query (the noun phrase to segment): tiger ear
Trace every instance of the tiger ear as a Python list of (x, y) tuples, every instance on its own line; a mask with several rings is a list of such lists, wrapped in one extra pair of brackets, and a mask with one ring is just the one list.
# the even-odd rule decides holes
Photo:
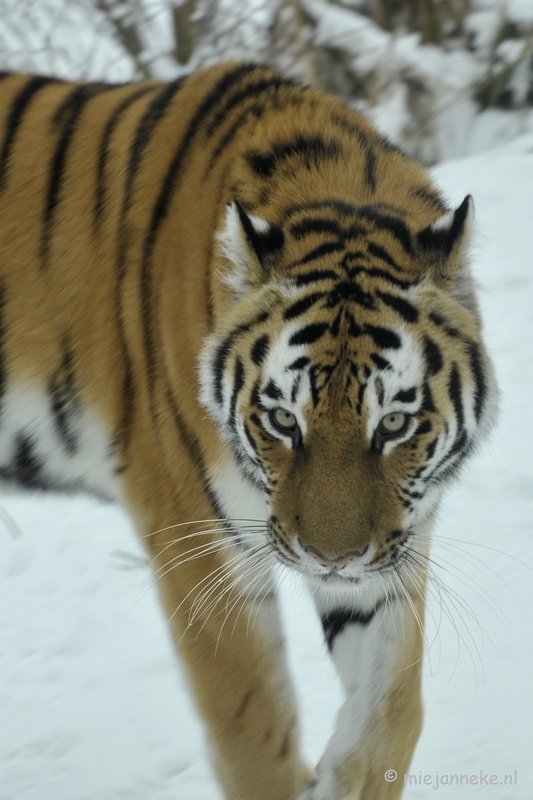
[(231, 263), (232, 267), (225, 276), (226, 281), (238, 295), (243, 294), (249, 286), (262, 284), (268, 279), (272, 264), (283, 248), (284, 238), (282, 230), (278, 225), (270, 223), (259, 217), (246, 213), (238, 201), (235, 200), (227, 206), (224, 226), (217, 236), (223, 254)]
[(441, 287), (449, 290), (459, 303), (475, 311), (474, 287), (468, 266), (468, 249), (474, 217), (474, 206), (472, 197), (468, 195), (459, 207), (446, 213), (417, 235), (418, 244), (424, 258), (433, 263), (433, 279)]

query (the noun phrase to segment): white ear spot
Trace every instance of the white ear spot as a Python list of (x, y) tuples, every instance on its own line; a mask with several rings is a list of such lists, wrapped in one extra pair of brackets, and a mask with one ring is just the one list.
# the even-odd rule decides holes
[(451, 210), (440, 217), (430, 226), (433, 231), (445, 230), (450, 228), (454, 218), (455, 210)]
[(254, 215), (248, 214), (248, 218), (252, 225), (256, 233), (259, 235), (268, 233), (271, 227), (270, 223), (263, 219)]
[(473, 228), (474, 204), (471, 196), (467, 196), (458, 208), (444, 214), (429, 226), (417, 234), (417, 239), (423, 253), (433, 267), (433, 276), (438, 284), (448, 290), (459, 303), (478, 315), (475, 287), (468, 265), (469, 247)]
[(226, 214), (223, 228), (216, 234), (216, 238), (219, 243), (222, 254), (232, 265), (223, 275), (224, 282), (231, 287), (236, 294), (241, 295), (245, 292), (250, 283), (248, 275), (249, 269), (247, 261), (248, 255), (248, 248), (235, 203), (231, 203), (226, 208)]
[(468, 248), (472, 233), (474, 218), (474, 204), (472, 196), (467, 196), (460, 207), (447, 212), (440, 217), (430, 226), (432, 231), (436, 233), (446, 231), (452, 236), (454, 227), (459, 228), (455, 232), (456, 236), (461, 238), (461, 248), (464, 250)]
[(243, 227), (243, 223), (236, 202), (227, 205), (224, 224), (222, 228), (216, 235), (222, 254), (230, 263), (223, 276), (223, 280), (239, 296), (245, 293), (253, 282), (253, 278), (262, 272), (258, 254), (254, 249), (249, 237), (253, 239), (255, 234), (259, 242), (260, 237), (267, 237), (272, 229), (272, 225), (262, 218), (248, 214), (244, 215), (249, 227), (247, 234)]

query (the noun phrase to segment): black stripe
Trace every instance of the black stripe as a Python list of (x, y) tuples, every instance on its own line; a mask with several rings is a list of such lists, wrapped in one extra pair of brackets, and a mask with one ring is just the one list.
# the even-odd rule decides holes
[(487, 383), (483, 369), (480, 350), (477, 344), (469, 341), (468, 348), (469, 361), (474, 381), (474, 411), (476, 422), (480, 420), (487, 394)]
[(377, 346), (382, 349), (399, 349), (401, 346), (401, 340), (396, 333), (385, 328), (366, 325), (364, 328), (364, 333), (370, 335)]
[(424, 434), (430, 432), (432, 429), (432, 424), (430, 420), (426, 420), (419, 424), (419, 425), (415, 431), (414, 435), (416, 436)]
[(300, 274), (296, 276), (295, 281), (298, 287), (306, 285), (313, 282), (319, 282), (323, 280), (339, 280), (339, 275), (335, 272), (331, 270), (315, 270), (308, 273)]
[(401, 538), (405, 532), (401, 529), (395, 529), (389, 533), (387, 537), (387, 541), (388, 543), (393, 540)]
[(336, 220), (325, 218), (308, 218), (294, 224), (290, 228), (290, 233), (297, 239), (301, 239), (309, 235), (317, 233), (330, 233), (343, 239), (343, 230), (340, 225)]
[(418, 197), (428, 203), (436, 210), (442, 214), (449, 210), (437, 192), (423, 187), (418, 187), (410, 192), (411, 196)]
[(313, 365), (310, 369), (308, 374), (309, 376), (311, 390), (312, 400), (314, 407), (316, 408), (319, 402), (320, 398), (319, 390), (317, 386), (317, 379), (320, 368), (316, 365)]
[[(369, 232), (368, 228), (361, 225), (361, 223), (353, 223), (349, 228), (344, 231), (344, 235), (346, 240), (351, 240), (356, 239), (360, 237), (366, 237)], [(357, 256), (354, 253), (354, 257), (363, 257), (364, 259), (364, 253), (361, 251), (357, 251)]]
[(246, 332), (256, 325), (268, 320), (269, 312), (263, 312), (256, 317), (248, 322), (242, 323), (229, 333), (225, 340), (218, 346), (212, 364), (212, 368), (214, 376), (214, 387), (215, 401), (221, 406), (223, 402), (223, 396), (222, 387), (225, 368), (228, 356), (235, 341), (241, 334)]
[(236, 407), (238, 396), (244, 385), (244, 367), (241, 359), (237, 357), (235, 364), (235, 367), (233, 385), (228, 423), (236, 430)]
[(245, 123), (248, 117), (254, 115), (258, 121), (265, 111), (265, 106), (260, 104), (253, 104), (240, 114), (220, 141), (211, 156), (204, 175), (207, 177), (214, 165), (225, 149), (229, 146), (240, 129)]
[(52, 376), (48, 387), (51, 410), (57, 434), (67, 454), (75, 455), (79, 448), (79, 436), (75, 428), (76, 419), (80, 414), (80, 407), (74, 369), (74, 361), (68, 338), (63, 343), (63, 353), (59, 367)]
[(392, 399), (394, 401), (402, 402), (406, 403), (410, 403), (415, 401), (417, 393), (416, 387), (413, 387), (407, 390), (402, 390), (398, 391)]
[(257, 466), (261, 466), (259, 459), (259, 455), (257, 446), (252, 436), (246, 421), (246, 419), (243, 424), (245, 434), (248, 441), (257, 458)]
[(438, 438), (435, 439), (429, 443), (426, 449), (426, 461), (428, 461), (432, 459), (434, 455), (438, 441)]
[(430, 376), (437, 374), (443, 368), (443, 360), (440, 348), (434, 341), (427, 336), (424, 336), (423, 347), (424, 345), (424, 354), (426, 365), (426, 373)]
[(18, 435), (15, 441), (15, 451), (13, 461), (11, 465), (14, 479), (23, 486), (29, 488), (42, 488), (46, 483), (42, 476), (43, 464), (35, 452), (35, 442), (33, 437), (27, 433), (21, 431)]
[(281, 390), (271, 378), (268, 383), (263, 390), (263, 393), (269, 397), (276, 400), (282, 399), (284, 396)]
[(121, 419), (114, 436), (114, 446), (121, 448), (123, 453), (127, 452), (131, 433), (131, 425), (133, 418), (135, 399), (135, 384), (133, 375), (132, 360), (127, 348), (124, 330), (124, 326), (122, 321), (119, 317), (117, 321), (119, 332), (119, 340), (123, 365), (122, 388), (122, 394), (123, 406)]
[(376, 159), (375, 154), (373, 150), (369, 145), (367, 149), (367, 154), (364, 175), (365, 181), (374, 192), (376, 188)]
[(349, 261), (359, 256), (359, 253), (349, 253), (343, 258), (341, 266), (347, 270), (352, 281), (359, 273), (368, 275), (371, 277), (381, 278), (403, 290), (407, 290), (419, 284), (420, 280), (408, 281), (404, 281), (397, 278), (385, 270), (373, 267), (369, 268), (362, 265), (349, 266)]
[(437, 313), (431, 312), (429, 315), (430, 320), (436, 325), (443, 328), (446, 334), (452, 338), (460, 337), (460, 333), (458, 329), (450, 326), (444, 318)]
[(448, 452), (434, 468), (431, 473), (425, 480), (429, 482), (435, 479), (435, 476), (442, 479), (452, 475), (457, 469), (468, 453), (469, 449), (469, 441), (467, 432), (464, 427), (464, 413), (461, 390), (462, 389), (460, 373), (457, 364), (454, 363), (450, 372), (448, 384), (448, 393), (454, 409), (457, 422), (457, 429), (453, 444)]
[(346, 202), (342, 200), (330, 199), (331, 200), (318, 201), (305, 204), (300, 204), (288, 207), (284, 213), (284, 219), (287, 219), (296, 214), (305, 211), (312, 211), (327, 208), (329, 208), (344, 216), (355, 216), (358, 212), (358, 207)]
[(342, 307), (337, 314), (330, 327), (330, 331), (331, 335), (335, 338), (339, 335), (340, 325), (344, 316)]
[[(224, 520), (223, 524), (229, 533), (232, 532), (227, 522), (225, 516), (214, 491), (211, 486), (204, 461), (201, 446), (199, 441), (189, 428), (183, 417), (178, 402), (173, 393), (165, 361), (162, 365), (162, 379), (166, 393), (167, 402), (170, 407), (175, 428), (191, 460), (198, 472), (203, 489), (215, 514), (213, 516), (220, 520)], [(161, 467), (165, 467), (165, 456), (168, 452), (163, 445), (160, 433), (160, 416), (156, 413), (154, 397), (150, 396), (150, 409), (152, 416), (154, 435), (163, 456)], [(176, 487), (175, 475), (173, 469), (167, 466), (165, 470), (170, 485)], [(161, 353), (163, 349), (161, 338), (158, 347)], [(261, 315), (268, 319), (268, 313)], [(262, 318), (259, 314), (258, 321)]]
[(326, 323), (315, 323), (307, 326), (294, 333), (289, 340), (289, 345), (293, 346), (305, 344), (312, 344), (322, 337), (328, 329), (329, 325)]
[(223, 76), (203, 101), (192, 118), (167, 170), (159, 196), (153, 208), (149, 227), (144, 239), (140, 281), (144, 347), (149, 391), (152, 399), (155, 373), (154, 335), (152, 329), (152, 290), (151, 259), (160, 226), (166, 217), (176, 184), (187, 153), (201, 124), (232, 85), (255, 67), (255, 65), (242, 65)]
[(254, 363), (258, 366), (260, 366), (264, 360), (267, 354), (270, 343), (270, 337), (266, 334), (264, 334), (256, 340), (251, 349), (251, 358)]
[(448, 384), (448, 393), (454, 408), (459, 428), (464, 427), (464, 413), (462, 399), (462, 385), (459, 370), (457, 364), (454, 363), (450, 373)]
[(306, 311), (314, 305), (325, 296), (323, 292), (318, 292), (306, 296), (295, 302), (284, 311), (284, 319), (287, 320), (293, 319)]
[(223, 394), (222, 387), (226, 363), (234, 340), (240, 331), (236, 330), (231, 333), (217, 349), (212, 364), (212, 368), (214, 376), (214, 390), (215, 400), (220, 407), (223, 403)]
[(451, 448), (448, 452), (435, 467), (429, 475), (424, 478), (424, 482), (430, 484), (439, 480), (445, 480), (453, 476), (458, 471), (459, 467), (469, 453), (470, 449), (467, 433), (465, 429), (459, 429), (458, 433)]
[(433, 398), (429, 384), (426, 380), (423, 385), (423, 400), (422, 404), (421, 409), (428, 412), (435, 412), (436, 408), (434, 403)]
[(354, 129), (355, 134), (359, 140), (362, 147), (366, 152), (366, 161), (363, 174), (366, 184), (370, 187), (373, 192), (376, 188), (376, 176), (375, 172), (376, 168), (376, 158), (368, 137), (364, 132), (359, 129)]
[[(358, 397), (356, 407), (356, 412), (359, 416), (361, 414), (364, 397), (367, 386), (367, 383), (360, 383), (358, 393)], [(357, 377), (357, 375), (354, 376)]]
[(176, 94), (181, 88), (186, 78), (182, 77), (165, 85), (148, 106), (135, 132), (135, 136), (131, 145), (128, 166), (126, 171), (124, 192), (119, 224), (119, 238), (118, 263), (119, 277), (122, 276), (126, 259), (128, 236), (125, 228), (127, 216), (133, 200), (133, 187), (145, 152), (153, 136), (157, 125), (163, 118)]
[(386, 271), (378, 268), (370, 268), (360, 267), (359, 271), (373, 277), (380, 277), (397, 286), (401, 289), (405, 290), (418, 285), (419, 281), (415, 280), (410, 282), (401, 280), (392, 275)]
[(289, 370), (300, 370), (306, 367), (310, 363), (310, 359), (306, 356), (302, 356), (297, 359), (290, 364), (287, 368)]
[(419, 315), (419, 313), (416, 307), (406, 300), (400, 297), (376, 290), (376, 295), (387, 305), (398, 313), (406, 322), (411, 323), (417, 322)]
[[(266, 93), (274, 95), (283, 87), (292, 87), (297, 89), (299, 93), (305, 91), (305, 87), (300, 86), (290, 79), (277, 76), (262, 77), (255, 82), (245, 85), (228, 98), (220, 110), (216, 113), (206, 129), (207, 136), (211, 137), (216, 130), (236, 107), (249, 99), (257, 100), (260, 95)], [(215, 99), (215, 103), (224, 96), (237, 80), (249, 73), (262, 68), (254, 64), (245, 64), (227, 75), (222, 81), (223, 85)], [(238, 72), (237, 78), (226, 81), (227, 76), (231, 76)]]
[(259, 430), (264, 432), (263, 426), (261, 420), (255, 412), (254, 412), (250, 414), (250, 419), (256, 426)]
[(12, 102), (10, 112), (6, 124), (6, 131), (0, 156), (0, 191), (5, 188), (8, 164), (16, 135), (21, 124), (25, 113), (35, 95), (43, 88), (49, 84), (58, 81), (52, 78), (41, 76), (35, 76), (30, 79)]
[(378, 258), (388, 264), (397, 271), (401, 271), (401, 268), (395, 261), (386, 249), (377, 244), (373, 242), (369, 242), (367, 248), (368, 252), (372, 255)]
[(297, 375), (293, 383), (293, 385), (291, 391), (291, 403), (295, 403), (299, 391), (301, 380), (301, 375)]
[[(124, 372), (122, 389), (124, 404), (122, 418), (117, 436), (124, 450), (128, 447), (134, 410), (135, 390), (131, 357), (126, 343), (122, 307), (122, 285), (125, 275), (127, 252), (129, 238), (126, 228), (127, 216), (132, 203), (134, 182), (145, 151), (152, 137), (156, 125), (163, 117), (170, 103), (183, 84), (185, 78), (180, 78), (164, 86), (153, 99), (135, 131), (135, 137), (131, 145), (123, 198), (119, 221), (119, 238), (117, 256), (117, 278), (115, 288), (115, 300), (122, 360), (124, 365)], [(149, 369), (154, 370), (155, 366), (151, 362)]]
[(412, 253), (412, 246), (411, 235), (405, 223), (397, 217), (389, 214), (384, 214), (377, 210), (377, 207), (372, 205), (362, 206), (357, 208), (356, 214), (364, 219), (371, 221), (377, 228), (388, 231), (401, 244), (403, 248), (408, 254)]
[(250, 395), (250, 403), (255, 406), (264, 410), (261, 400), (259, 390), (259, 383), (260, 382), (256, 381), (253, 386)]
[(75, 132), (77, 123), (87, 103), (94, 97), (103, 92), (113, 90), (117, 86), (99, 83), (91, 83), (75, 87), (57, 110), (53, 119), (54, 123), (60, 127), (60, 135), (50, 167), (48, 187), (43, 216), (43, 228), (40, 252), (42, 267), (47, 267), (55, 210), (59, 202), (70, 143)]
[[(191, 460), (198, 472), (203, 489), (215, 514), (213, 516), (220, 520), (224, 520), (223, 524), (230, 534), (231, 532), (228, 524), (225, 520), (225, 516), (209, 481), (199, 441), (188, 427), (182, 415), (177, 401), (172, 392), (169, 377), (163, 361), (162, 378), (168, 404), (170, 408), (175, 428)], [(165, 457), (166, 451), (161, 440), (160, 429), (160, 417), (153, 406), (151, 406), (154, 436), (163, 456), (160, 464), (165, 470), (169, 485), (176, 487), (175, 476), (171, 468), (165, 466)]]
[(318, 137), (306, 137), (300, 134), (294, 140), (277, 144), (266, 154), (256, 152), (247, 154), (247, 161), (254, 172), (261, 177), (270, 178), (276, 169), (285, 161), (295, 156), (302, 157), (305, 165), (309, 170), (313, 166), (319, 167), (325, 161), (336, 161), (342, 154), (342, 149), (340, 145), (334, 142), (326, 142)]
[(367, 309), (375, 309), (375, 304), (374, 299), (372, 295), (363, 291), (357, 283), (353, 281), (339, 281), (330, 291), (327, 306), (333, 308), (345, 301), (359, 305)]
[(100, 145), (97, 162), (96, 183), (94, 214), (94, 226), (96, 231), (99, 228), (104, 210), (105, 198), (105, 172), (109, 154), (109, 145), (114, 132), (121, 118), (127, 109), (136, 101), (150, 92), (155, 91), (155, 87), (149, 87), (143, 86), (125, 98), (113, 112), (109, 118), (105, 126)]
[(336, 609), (324, 615), (321, 620), (324, 633), (329, 651), (331, 652), (335, 642), (339, 635), (343, 632), (347, 625), (359, 625), (364, 627), (371, 622), (381, 604), (378, 604), (378, 606), (370, 611), (365, 611), (354, 609)]
[(390, 362), (386, 359), (375, 353), (372, 353), (370, 357), (371, 359), (381, 371), (391, 367)]
[[(197, 469), (205, 492), (211, 505), (215, 512), (216, 519), (225, 519), (225, 515), (210, 484), (204, 462), (200, 444), (198, 440), (191, 432), (185, 422), (174, 397), (170, 389), (168, 381), (168, 377), (165, 373), (167, 398), (170, 405), (175, 427), (193, 463)], [(172, 484), (175, 484), (171, 477)]]
[(300, 260), (289, 265), (289, 268), (292, 268), (304, 265), (312, 261), (320, 258), (333, 252), (337, 252), (345, 249), (343, 243), (339, 242), (335, 242), (327, 243), (327, 242), (320, 245), (311, 251)]
[(43, 230), (41, 240), (41, 261), (43, 268), (47, 266), (53, 227), (55, 210), (59, 202), (63, 183), (69, 147), (75, 132), (78, 121), (87, 103), (99, 94), (118, 88), (109, 84), (101, 83), (88, 83), (80, 86), (76, 86), (55, 112), (53, 119), (54, 124), (60, 128), (58, 143), (50, 167), (50, 173), (43, 217)]
[(349, 323), (348, 334), (350, 337), (357, 338), (363, 334), (362, 328), (357, 324), (353, 315), (349, 312), (345, 312), (346, 317)]

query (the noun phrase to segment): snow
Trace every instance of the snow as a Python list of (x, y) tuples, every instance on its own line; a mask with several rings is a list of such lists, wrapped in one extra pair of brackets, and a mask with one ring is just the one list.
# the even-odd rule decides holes
[(131, 79), (133, 66), (131, 60), (114, 40), (110, 22), (95, 9), (93, 3), (67, 2), (63, 0), (41, 0), (31, 2), (18, 0), (0, 0), (0, 55), (2, 68), (17, 71), (39, 72), (69, 79), (87, 76), (97, 79), (105, 76), (106, 80), (119, 82)]
[[(202, 730), (170, 642), (145, 558), (122, 509), (81, 497), (4, 494), (0, 504), (0, 800), (222, 800), (211, 772)], [(443, 505), (432, 555), (440, 582), (430, 592), (424, 685), (425, 725), (410, 773), (422, 783), (407, 787), (405, 800), (490, 798), (494, 800), (530, 800), (533, 775), (531, 752), (532, 692), (531, 688), (533, 580), (533, 428), (529, 424), (533, 385), (533, 225), (533, 134), (488, 153), (438, 166), (434, 176), (456, 205), (470, 191), (475, 199), (478, 233), (473, 255), (476, 274), (481, 284), (486, 334), (503, 390), (501, 417), (490, 443), (472, 462)], [(341, 694), (308, 598), (300, 585), (284, 575), (281, 586), (292, 672), (297, 679), (306, 755), (316, 762), (332, 729)], [(450, 775), (496, 776), (496, 785), (448, 786), (443, 778)], [(503, 786), (503, 775), (516, 773), (516, 784)]]

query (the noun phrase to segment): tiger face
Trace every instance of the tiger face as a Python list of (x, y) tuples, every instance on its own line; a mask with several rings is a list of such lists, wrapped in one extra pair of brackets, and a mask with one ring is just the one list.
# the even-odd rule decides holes
[(218, 240), (230, 298), (218, 326), (205, 345), (201, 368), (202, 400), (232, 448), (242, 471), (259, 487), (269, 501), (268, 539), (277, 559), (322, 585), (336, 589), (385, 585), (387, 575), (417, 563), (428, 549), (423, 527), (434, 516), (444, 485), (452, 479), (492, 422), (495, 404), (494, 378), (480, 338), (479, 319), (464, 261), (473, 203), (468, 197), (455, 212), (447, 212), (421, 231), (411, 230), (401, 218), (378, 207), (353, 207), (335, 202), (298, 210), (280, 224), (247, 214), (238, 202), (230, 205)]

